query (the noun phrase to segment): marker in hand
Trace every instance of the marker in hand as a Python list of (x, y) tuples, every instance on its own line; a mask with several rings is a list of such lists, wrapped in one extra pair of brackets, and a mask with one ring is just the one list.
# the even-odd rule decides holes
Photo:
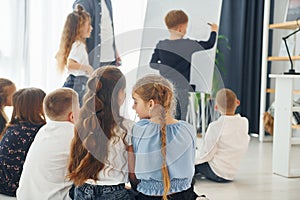
[(211, 31), (213, 31), (217, 32), (218, 28), (218, 27), (215, 23), (211, 23), (207, 22), (208, 26), (209, 25), (211, 29)]

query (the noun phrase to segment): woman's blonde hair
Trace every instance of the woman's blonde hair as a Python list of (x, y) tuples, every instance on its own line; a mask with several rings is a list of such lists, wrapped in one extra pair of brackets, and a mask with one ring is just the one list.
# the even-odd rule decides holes
[(151, 100), (153, 100), (159, 110), (160, 115), (161, 129), (161, 151), (163, 159), (162, 164), (162, 169), (161, 167), (163, 178), (164, 188), (163, 199), (166, 200), (167, 198), (167, 194), (170, 189), (170, 179), (166, 159), (166, 113), (172, 113), (174, 109), (174, 104), (173, 85), (166, 79), (159, 75), (148, 75), (139, 79), (136, 83), (133, 88), (133, 93), (136, 93), (144, 102), (148, 102)]
[(83, 8), (79, 5), (77, 5), (76, 9), (71, 13), (68, 15), (64, 26), (60, 42), (60, 45), (59, 50), (56, 55), (58, 70), (62, 73), (64, 69), (73, 43), (78, 40), (82, 41), (82, 33), (84, 26), (85, 22), (89, 20), (90, 22), (90, 14), (83, 10)]

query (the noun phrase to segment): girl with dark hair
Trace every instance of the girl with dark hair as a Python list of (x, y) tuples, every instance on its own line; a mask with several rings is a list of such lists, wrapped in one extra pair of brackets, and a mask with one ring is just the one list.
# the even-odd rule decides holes
[(16, 87), (14, 83), (10, 80), (5, 78), (0, 78), (0, 136), (8, 121), (8, 118), (5, 112), (4, 111), (4, 107), (7, 106), (12, 106), (12, 96), (15, 91), (16, 91)]
[(128, 182), (128, 166), (127, 161), (128, 157), (127, 150), (132, 147), (129, 135), (131, 127), (128, 120), (126, 120), (119, 114), (121, 106), (125, 99), (125, 89), (126, 85), (125, 78), (121, 71), (117, 68), (112, 66), (100, 67), (92, 74), (87, 83), (87, 91), (83, 99), (83, 105), (79, 114), (79, 120), (75, 127), (75, 134), (71, 146), (71, 152), (69, 164), (69, 172), (68, 176), (75, 186), (74, 199), (107, 199), (124, 200), (129, 199), (129, 194), (125, 187), (125, 183)]
[(0, 142), (0, 193), (10, 196), (16, 196), (16, 191), (19, 185), (19, 180), (23, 169), (23, 165), (27, 154), (30, 147), (38, 131), (46, 122), (44, 113), (43, 108), (43, 100), (46, 94), (43, 90), (36, 88), (24, 88), (26, 89), (21, 89), (14, 93), (12, 101), (13, 101), (13, 111), (11, 119), (1, 135), (2, 139)]

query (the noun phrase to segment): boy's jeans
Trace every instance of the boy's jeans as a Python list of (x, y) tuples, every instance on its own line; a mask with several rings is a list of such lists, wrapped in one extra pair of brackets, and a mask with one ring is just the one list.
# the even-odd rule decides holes
[(216, 182), (223, 183), (232, 182), (229, 180), (227, 180), (223, 178), (216, 175), (211, 168), (208, 163), (209, 162), (204, 162), (206, 163), (199, 164), (195, 166), (195, 174), (200, 174), (207, 178), (208, 179)]

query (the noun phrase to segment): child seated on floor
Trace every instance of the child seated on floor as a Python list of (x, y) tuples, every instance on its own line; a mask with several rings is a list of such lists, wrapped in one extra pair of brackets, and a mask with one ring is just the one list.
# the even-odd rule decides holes
[[(12, 197), (16, 197), (16, 191), (18, 187), (21, 174), (23, 169), (23, 165), (30, 147), (35, 138), (36, 135), (39, 130), (46, 122), (43, 107), (43, 100), (46, 95), (44, 91), (38, 88), (23, 88), (14, 93), (12, 99), (13, 110), (11, 118), (0, 136), (0, 194)], [(5, 198), (2, 195), (1, 200)]]
[(134, 86), (132, 96), (134, 100), (133, 108), (136, 112), (141, 120), (137, 122), (133, 128), (132, 135), (132, 141), (134, 152), (134, 159), (129, 161), (129, 171), (135, 173), (130, 173), (130, 178), (132, 185), (136, 184), (137, 191), (139, 192), (135, 199), (140, 200), (165, 200), (169, 199), (176, 200), (193, 200), (199, 197), (194, 191), (193, 182), (196, 142), (196, 133), (192, 126), (186, 122), (181, 120), (177, 120), (173, 117), (174, 95), (173, 84), (166, 79), (159, 75), (148, 75), (139, 79)]
[(250, 138), (248, 134), (248, 119), (239, 115), (241, 114), (235, 114), (236, 109), (240, 104), (240, 102), (233, 91), (229, 89), (223, 88), (218, 91), (216, 95), (216, 104), (215, 109), (221, 113), (221, 117), (216, 121), (209, 124), (207, 131), (204, 137), (203, 145), (196, 159), (195, 174), (200, 174), (209, 179), (216, 182), (228, 182), (233, 180), (238, 169), (240, 162), (247, 150)]
[(47, 116), (50, 119), (45, 126), (42, 127), (37, 134), (30, 148), (24, 164), (22, 173), (17, 191), (17, 199), (22, 200), (58, 199), (63, 200), (70, 199), (68, 194), (72, 184), (66, 177), (68, 170), (68, 163), (70, 152), (70, 147), (74, 132), (74, 124), (77, 120), (79, 111), (79, 102), (77, 93), (73, 89), (67, 88), (60, 88), (50, 93), (45, 97), (44, 104), (44, 109)]
[(87, 91), (83, 99), (83, 105), (80, 110), (78, 122), (76, 123), (74, 137), (71, 144), (71, 153), (69, 159), (68, 172), (68, 177), (74, 184), (74, 199), (79, 200), (99, 199), (130, 200), (129, 191), (124, 187), (128, 180), (128, 151), (132, 147), (130, 134), (131, 132), (132, 122), (120, 115), (120, 109), (125, 100), (126, 80), (121, 70), (114, 66), (104, 66), (96, 69), (90, 77), (87, 83)]

